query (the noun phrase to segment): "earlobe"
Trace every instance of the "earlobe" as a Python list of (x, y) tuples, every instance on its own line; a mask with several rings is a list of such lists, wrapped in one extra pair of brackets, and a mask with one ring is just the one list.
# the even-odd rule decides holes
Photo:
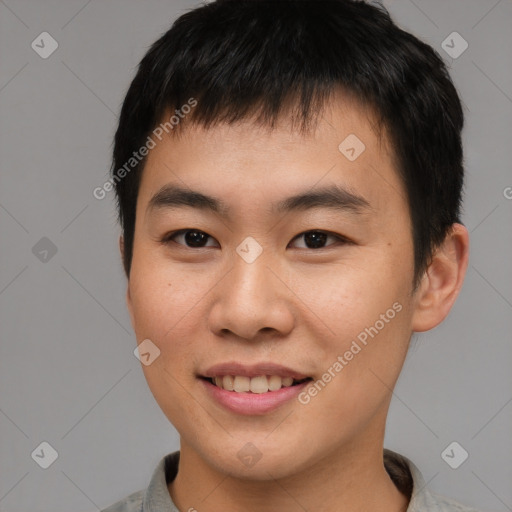
[(435, 250), (430, 264), (427, 269), (415, 294), (415, 308), (412, 321), (412, 331), (419, 332), (430, 330), (441, 323), (448, 314), (454, 303), (462, 287), (468, 264), (469, 256), (469, 237), (467, 229), (461, 224), (455, 223), (451, 228), (442, 244)]

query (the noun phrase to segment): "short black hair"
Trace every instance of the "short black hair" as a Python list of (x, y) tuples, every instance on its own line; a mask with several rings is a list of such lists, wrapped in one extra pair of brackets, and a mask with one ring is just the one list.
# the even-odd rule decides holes
[[(461, 137), (464, 118), (460, 99), (442, 59), (432, 47), (397, 26), (383, 6), (355, 0), (217, 0), (186, 12), (176, 20), (170, 29), (153, 44), (143, 58), (125, 97), (114, 141), (112, 172), (117, 200), (118, 218), (123, 230), (124, 245), (123, 264), (128, 278), (132, 259), (137, 195), (145, 158), (139, 159), (121, 179), (118, 172), (145, 142), (167, 113), (178, 111), (192, 99), (195, 103), (184, 123), (195, 123), (207, 128), (221, 122), (231, 123), (256, 116), (259, 123), (273, 127), (286, 105), (292, 105), (293, 119), (300, 120), (300, 130), (307, 132), (323, 106), (336, 90), (345, 91), (373, 109), (380, 127), (384, 123), (393, 151), (393, 160), (407, 193), (414, 246), (414, 280), (416, 284), (428, 265), (434, 250), (444, 239), (452, 224), (459, 221), (464, 170)], [(177, 131), (182, 123), (172, 126), (168, 121), (166, 131)]]

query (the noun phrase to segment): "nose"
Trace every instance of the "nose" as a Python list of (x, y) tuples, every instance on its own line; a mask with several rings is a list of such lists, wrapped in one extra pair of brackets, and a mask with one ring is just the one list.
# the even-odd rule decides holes
[(235, 253), (233, 268), (215, 288), (216, 292), (214, 303), (210, 311), (208, 324), (211, 331), (220, 336), (224, 336), (229, 332), (238, 337), (248, 340), (255, 340), (259, 337), (268, 336), (261, 333), (272, 332), (274, 336), (283, 336), (289, 334), (293, 328), (295, 320), (293, 315), (292, 302), (293, 293), (286, 284), (286, 277), (279, 270), (279, 266), (274, 264), (262, 255), (250, 264), (245, 261)]

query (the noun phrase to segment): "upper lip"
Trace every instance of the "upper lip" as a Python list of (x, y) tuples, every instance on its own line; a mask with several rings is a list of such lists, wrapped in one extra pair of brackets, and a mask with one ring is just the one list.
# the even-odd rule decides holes
[(236, 362), (226, 362), (224, 363), (217, 364), (207, 369), (201, 376), (208, 378), (220, 377), (228, 375), (233, 376), (245, 376), (251, 378), (266, 375), (270, 376), (274, 375), (282, 377), (290, 377), (296, 380), (301, 380), (309, 377), (309, 376), (287, 367), (270, 362), (263, 362), (256, 364), (246, 365)]

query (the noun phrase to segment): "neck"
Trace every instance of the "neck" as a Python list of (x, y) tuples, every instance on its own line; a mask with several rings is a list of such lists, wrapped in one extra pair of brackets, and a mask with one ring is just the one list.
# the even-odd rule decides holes
[(406, 512), (409, 499), (398, 490), (385, 469), (383, 461), (383, 446), (369, 447), (355, 447), (356, 443), (351, 443), (351, 447), (336, 451), (308, 466), (307, 470), (296, 472), (284, 478), (276, 479), (256, 480), (243, 479), (219, 471), (205, 462), (191, 446), (182, 440), (180, 448), (180, 462), (177, 476), (168, 486), (169, 492), (178, 509), (184, 511), (215, 512), (221, 510), (241, 511), (290, 512), (300, 510), (314, 510), (320, 512), (360, 512), (368, 510), (387, 512)]

